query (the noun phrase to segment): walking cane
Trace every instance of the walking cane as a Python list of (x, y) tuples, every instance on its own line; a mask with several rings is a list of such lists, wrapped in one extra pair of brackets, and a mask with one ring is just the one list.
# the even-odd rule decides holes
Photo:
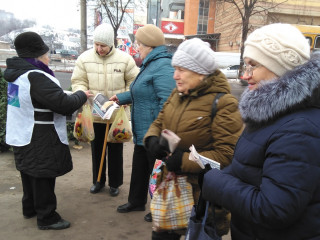
[(104, 141), (103, 148), (101, 156), (101, 158), (99, 170), (98, 176), (96, 184), (96, 185), (99, 189), (101, 187), (100, 184), (101, 177), (103, 165), (104, 161), (105, 153), (107, 142), (107, 138), (109, 130), (109, 119), (107, 122), (106, 128)]

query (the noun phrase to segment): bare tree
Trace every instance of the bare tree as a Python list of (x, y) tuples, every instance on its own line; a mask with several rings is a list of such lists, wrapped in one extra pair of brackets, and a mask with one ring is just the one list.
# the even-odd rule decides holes
[[(240, 59), (240, 68), (242, 69), (243, 64), (243, 60), (244, 43), (247, 38), (249, 31), (253, 30), (250, 24), (250, 19), (254, 16), (263, 16), (264, 20), (271, 10), (288, 1), (284, 0), (280, 2), (272, 0), (216, 0), (217, 4), (217, 9), (220, 6), (224, 7), (226, 2), (235, 6), (236, 10), (237, 10), (241, 20), (241, 22), (237, 22), (239, 23), (234, 25), (240, 27), (241, 25), (241, 45), (240, 52), (241, 50)], [(241, 70), (240, 70), (239, 74), (241, 77), (242, 73)]]
[(104, 9), (106, 15), (109, 20), (110, 23), (114, 30), (114, 42), (115, 46), (117, 46), (117, 42), (118, 30), (120, 26), (124, 19), (124, 15), (128, 12), (128, 8), (130, 5), (130, 3), (133, 3), (133, 0), (97, 0), (97, 4), (99, 8), (100, 7)]

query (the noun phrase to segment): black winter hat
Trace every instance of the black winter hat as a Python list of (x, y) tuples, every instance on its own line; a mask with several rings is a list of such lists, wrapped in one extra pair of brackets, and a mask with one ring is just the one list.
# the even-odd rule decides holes
[(15, 48), (17, 53), (19, 57), (26, 58), (36, 58), (40, 56), (41, 56), (49, 51), (49, 47), (45, 44), (41, 37), (41, 36), (34, 32), (25, 32), (20, 34), (15, 38), (14, 43)]

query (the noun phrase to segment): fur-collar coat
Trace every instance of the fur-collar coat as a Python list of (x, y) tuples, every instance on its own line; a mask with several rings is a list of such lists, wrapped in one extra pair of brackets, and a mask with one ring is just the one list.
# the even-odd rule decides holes
[(231, 231), (232, 239), (265, 239), (280, 240), (320, 239), (320, 108), (320, 98), (319, 94), (320, 84), (320, 55), (315, 53), (308, 62), (288, 72), (277, 80), (266, 81), (257, 89), (253, 91), (246, 90), (243, 94), (239, 106), (246, 127), (237, 144), (232, 164), (222, 171), (212, 170), (205, 175), (203, 187), (203, 197), (231, 211)]

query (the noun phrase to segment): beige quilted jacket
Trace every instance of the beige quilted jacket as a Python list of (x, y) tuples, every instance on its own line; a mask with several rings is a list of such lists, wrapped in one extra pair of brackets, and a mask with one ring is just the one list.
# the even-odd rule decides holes
[[(103, 57), (99, 56), (93, 48), (82, 53), (78, 58), (71, 78), (72, 90), (74, 92), (78, 90), (91, 90), (94, 95), (101, 93), (109, 98), (118, 93), (128, 91), (131, 83), (139, 73), (139, 69), (130, 55), (122, 51), (115, 48), (106, 56)], [(94, 122), (105, 122), (100, 117), (95, 117)]]

